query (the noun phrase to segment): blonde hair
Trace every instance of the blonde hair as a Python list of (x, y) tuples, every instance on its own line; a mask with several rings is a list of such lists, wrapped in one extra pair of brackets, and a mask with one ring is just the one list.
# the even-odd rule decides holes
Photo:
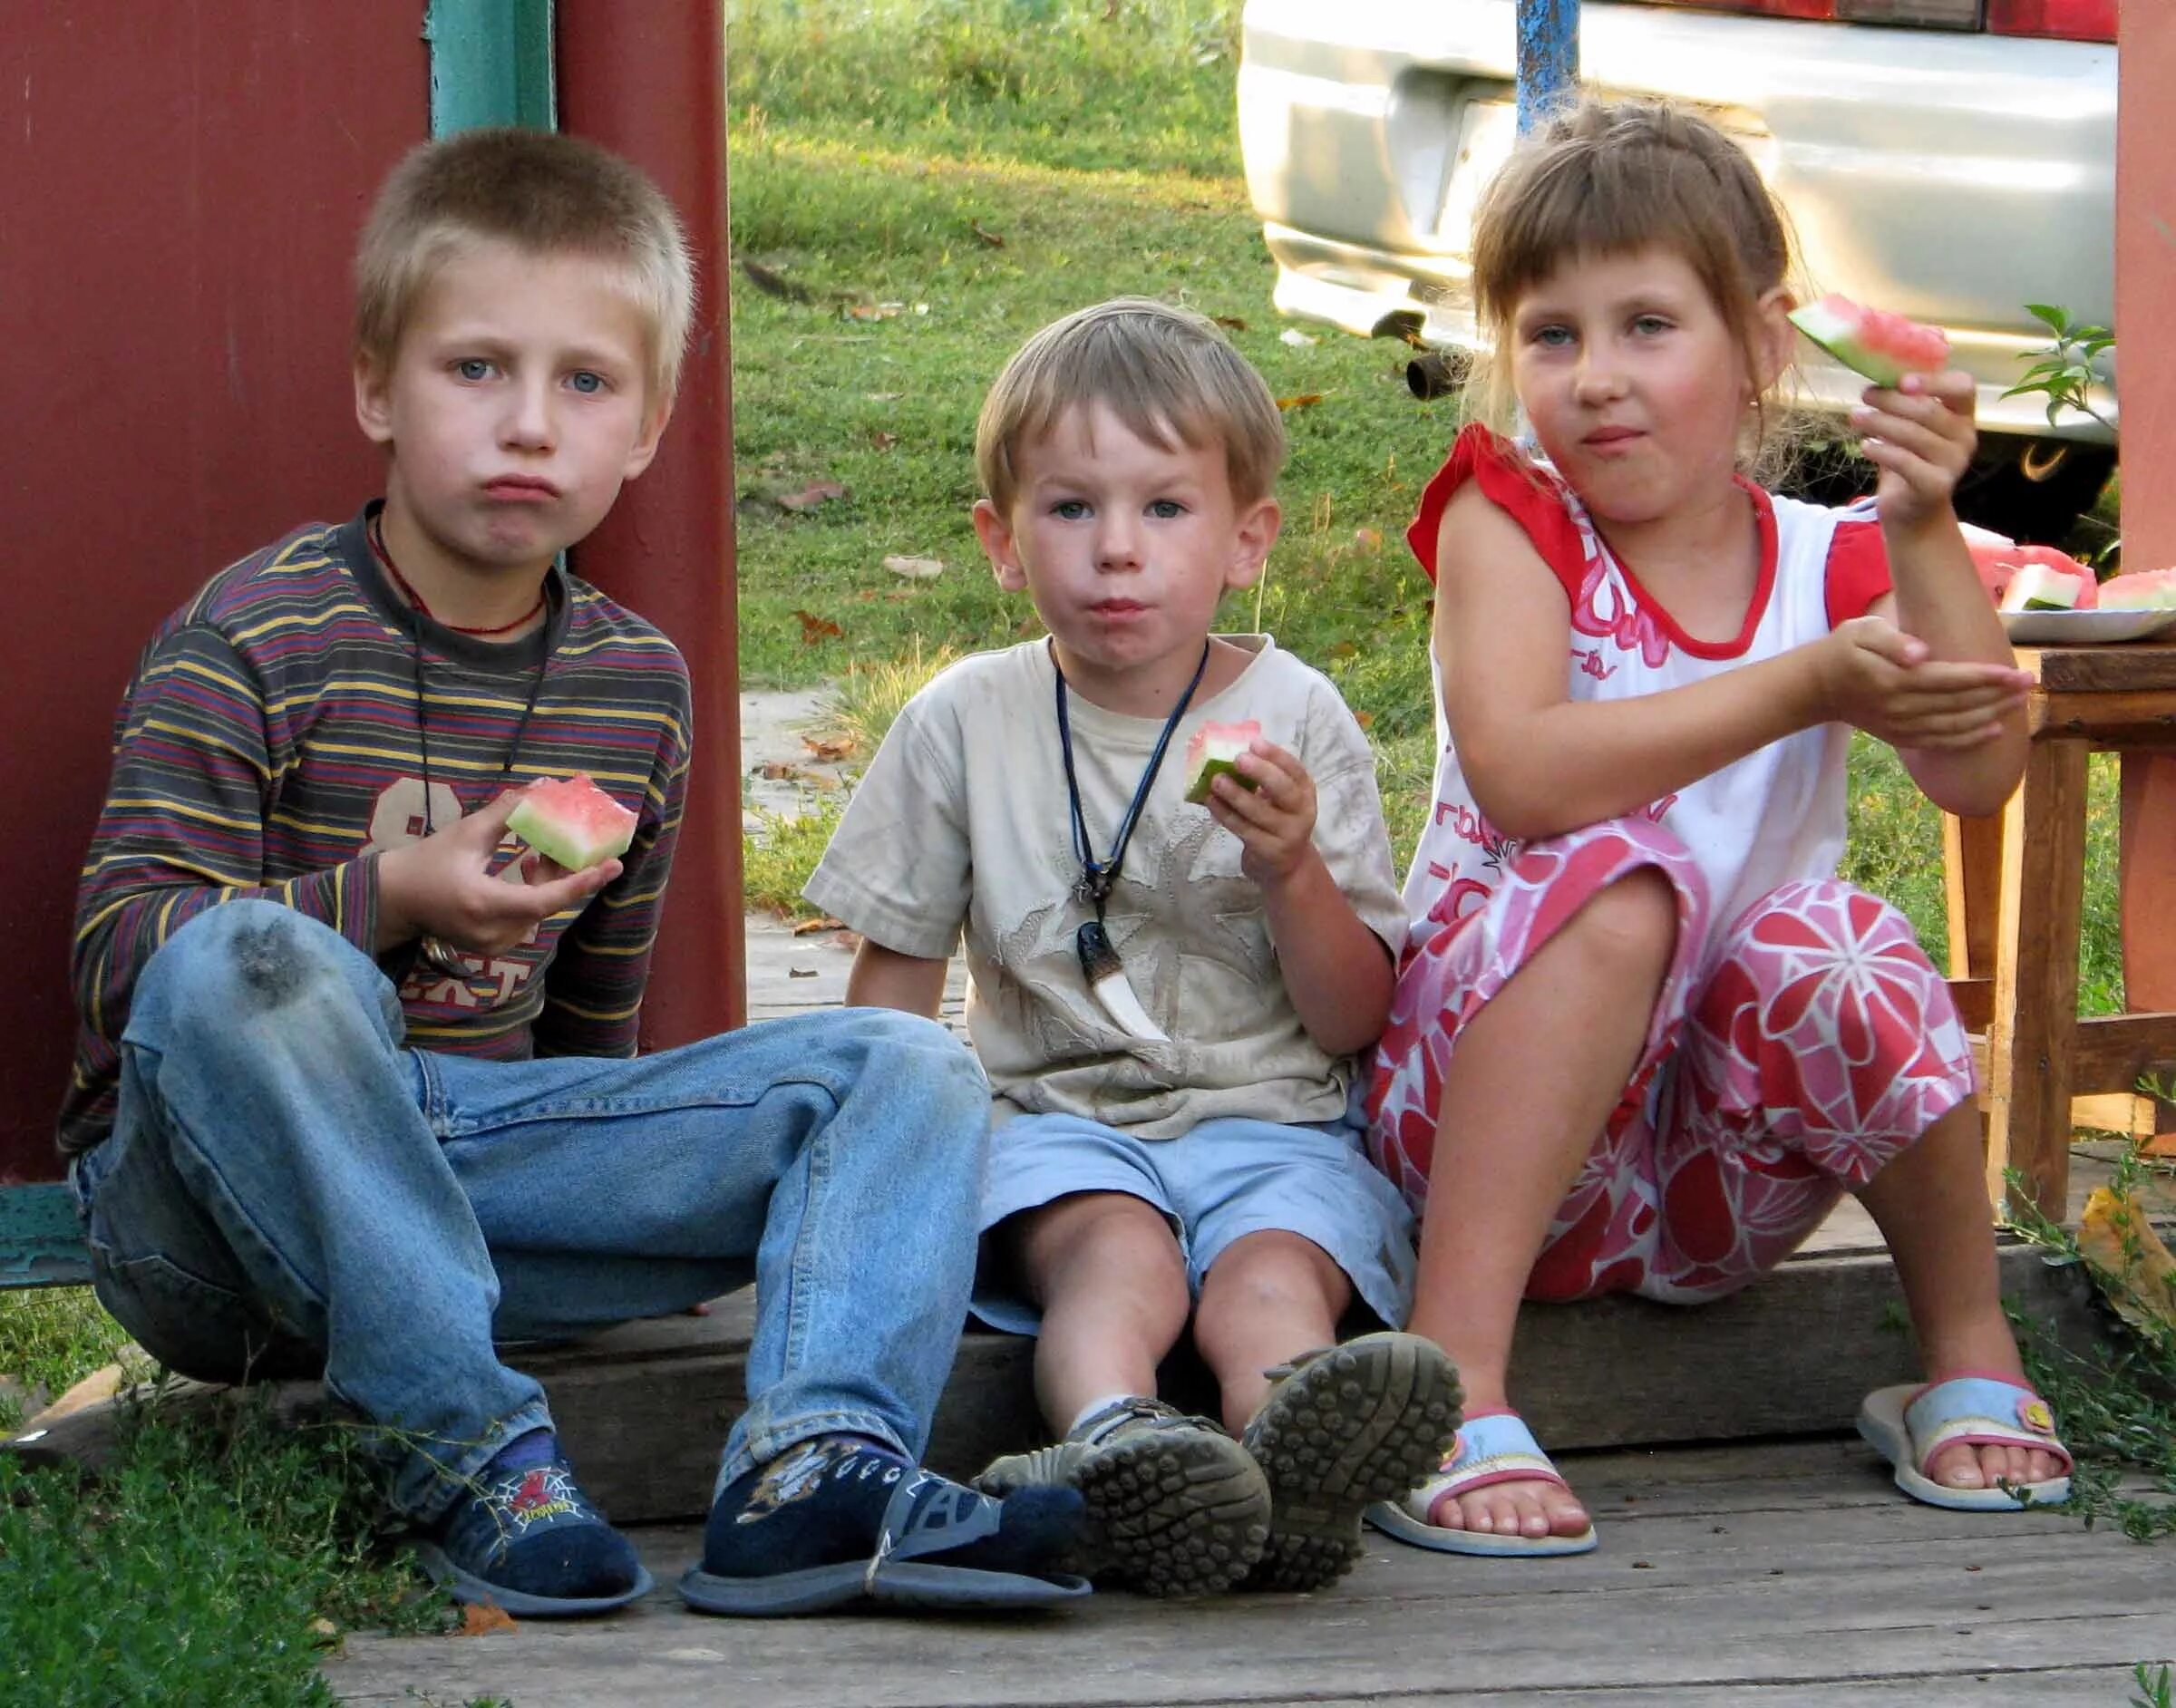
[(1192, 310), (1144, 298), (1122, 297), (1077, 311), (1037, 331), (1009, 360), (990, 390), (977, 419), (976, 461), (986, 496), (1001, 513), (1009, 513), (1017, 491), (1015, 455), (1022, 443), (1045, 436), (1068, 412), (1102, 403), (1138, 437), (1168, 451), (1175, 438), (1191, 451), (1220, 443), (1233, 500), (1245, 507), (1270, 495), (1287, 451), (1281, 414), (1262, 379), (1209, 318)]
[(644, 320), (653, 403), (668, 402), (675, 389), (694, 310), (693, 267), (679, 219), (668, 199), (639, 169), (592, 142), (557, 133), (508, 128), (473, 130), (420, 145), (408, 153), (387, 178), (364, 224), (355, 261), (356, 353), (389, 367), (419, 301), (447, 262), (478, 239), (501, 241), (534, 257), (582, 256), (624, 269), (629, 298)]
[[(1749, 381), (1756, 384), (1763, 365), (1758, 306), (1763, 296), (1788, 281), (1792, 250), (1787, 219), (1746, 154), (1704, 117), (1662, 102), (1589, 101), (1558, 116), (1517, 150), (1484, 193), (1475, 216), (1472, 283), (1476, 315), (1493, 348), (1474, 368), (1471, 390), (1477, 414), (1501, 427), (1510, 414), (1509, 354), (1514, 316), (1520, 298), (1576, 257), (1619, 255), (1653, 245), (1680, 255), (1702, 282), (1742, 353)], [(1770, 423), (1768, 400), (1756, 393), (1755, 453), (1766, 443)]]

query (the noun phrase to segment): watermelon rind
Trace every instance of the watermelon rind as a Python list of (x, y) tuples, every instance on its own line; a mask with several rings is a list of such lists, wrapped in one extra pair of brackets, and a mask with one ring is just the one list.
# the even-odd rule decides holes
[(1258, 781), (1239, 772), (1232, 759), (1213, 756), (1204, 760), (1190, 781), (1184, 798), (1188, 802), (1205, 805), (1210, 798), (1212, 786), (1219, 776), (1229, 775), (1239, 785), (1250, 790), (1258, 788)]
[(1848, 367), (1863, 375), (1878, 386), (1893, 389), (1910, 371), (1886, 354), (1871, 350), (1857, 340), (1855, 323), (1830, 309), (1824, 302), (1814, 302), (1792, 310), (1788, 317), (1802, 333)]
[(2176, 610), (2176, 572), (2163, 571), (2122, 573), (2099, 585), (2099, 608), (2123, 610)]
[(2070, 611), (2079, 607), (2084, 590), (2083, 578), (2039, 563), (2026, 563), (2018, 567), (2003, 596), (1999, 608), (2009, 613), (2030, 611)]

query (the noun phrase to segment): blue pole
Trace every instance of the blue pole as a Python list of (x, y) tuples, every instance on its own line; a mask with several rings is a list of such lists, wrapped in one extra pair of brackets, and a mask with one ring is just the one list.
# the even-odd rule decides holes
[(1517, 0), (1517, 126), (1522, 135), (1544, 121), (1554, 108), (1576, 97), (1579, 79), (1578, 34), (1579, 0)]

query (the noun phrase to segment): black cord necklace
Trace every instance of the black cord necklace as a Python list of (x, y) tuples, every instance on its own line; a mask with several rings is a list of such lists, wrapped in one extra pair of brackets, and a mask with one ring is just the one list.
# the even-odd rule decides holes
[(1050, 655), (1054, 669), (1055, 708), (1070, 807), (1073, 849), (1082, 872), (1073, 893), (1094, 910), (1095, 919), (1082, 924), (1076, 934), (1076, 953), (1093, 994), (1114, 1021), (1132, 1036), (1168, 1042), (1168, 1036), (1147, 1014), (1132, 988), (1105, 927), (1106, 904), (1119, 877), (1126, 850), (1173, 734), (1203, 678), (1211, 646), (1206, 638), (1195, 671), (1165, 723), (1115, 834), (1108, 858), (1099, 860), (1094, 857), (1076, 777), (1070, 729), (1067, 682), (1053, 645)]

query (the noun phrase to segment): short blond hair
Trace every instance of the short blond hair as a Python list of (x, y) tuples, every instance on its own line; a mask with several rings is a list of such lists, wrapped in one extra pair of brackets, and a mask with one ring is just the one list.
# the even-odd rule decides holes
[(471, 130), (413, 148), (388, 176), (364, 225), (355, 257), (355, 353), (389, 368), (420, 299), (447, 262), (477, 240), (498, 240), (536, 257), (587, 256), (625, 270), (629, 298), (644, 320), (653, 403), (669, 402), (675, 393), (694, 312), (694, 270), (679, 218), (667, 198), (638, 168), (592, 142), (563, 134), (511, 128)]
[(1017, 491), (1016, 452), (1023, 443), (1045, 437), (1068, 412), (1101, 403), (1141, 440), (1169, 450), (1174, 437), (1190, 450), (1221, 445), (1233, 499), (1243, 507), (1270, 496), (1287, 449), (1281, 416), (1265, 382), (1211, 321), (1196, 311), (1144, 298), (1123, 296), (1077, 311), (1037, 331), (1008, 361), (986, 398), (977, 423), (975, 457), (985, 494), (999, 512), (1009, 514)]

